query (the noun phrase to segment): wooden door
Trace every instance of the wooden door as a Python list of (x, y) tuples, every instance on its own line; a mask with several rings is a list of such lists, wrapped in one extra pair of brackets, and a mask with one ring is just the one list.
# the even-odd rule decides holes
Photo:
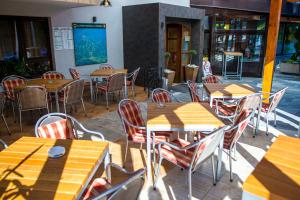
[(180, 24), (169, 24), (167, 25), (166, 42), (166, 50), (168, 53), (169, 51), (171, 55), (169, 60), (167, 68), (172, 70), (175, 71), (175, 82), (180, 82), (181, 80), (181, 53), (182, 33), (182, 25)]

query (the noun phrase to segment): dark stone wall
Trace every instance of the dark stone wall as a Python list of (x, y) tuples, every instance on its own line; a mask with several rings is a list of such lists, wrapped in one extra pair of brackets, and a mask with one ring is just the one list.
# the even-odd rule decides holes
[[(129, 6), (123, 7), (123, 33), (124, 55), (124, 66), (130, 71), (132, 71), (138, 67), (142, 67), (143, 69), (141, 73), (149, 68), (156, 68), (161, 78), (164, 67), (165, 59), (164, 60), (165, 44), (165, 38), (166, 20), (171, 18), (172, 19), (184, 20), (191, 23), (192, 27), (192, 48), (197, 50), (199, 56), (194, 56), (194, 63), (199, 65), (202, 61), (203, 43), (203, 19), (205, 14), (204, 10), (193, 8), (157, 3), (152, 4), (148, 4)], [(138, 77), (137, 83), (143, 86), (143, 74)]]

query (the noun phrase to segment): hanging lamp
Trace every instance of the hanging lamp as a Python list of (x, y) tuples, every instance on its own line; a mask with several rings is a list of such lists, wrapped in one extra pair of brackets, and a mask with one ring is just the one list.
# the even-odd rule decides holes
[(112, 6), (110, 1), (108, 0), (103, 0), (100, 4), (100, 6), (108, 7)]

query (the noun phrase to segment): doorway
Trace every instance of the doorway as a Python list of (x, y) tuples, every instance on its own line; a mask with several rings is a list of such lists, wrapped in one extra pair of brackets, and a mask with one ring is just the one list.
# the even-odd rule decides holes
[(171, 70), (175, 71), (175, 77), (174, 82), (178, 83), (184, 81), (184, 66), (185, 66), (190, 63), (189, 62), (189, 51), (191, 48), (191, 25), (186, 23), (169, 23), (171, 24), (167, 24), (166, 35), (166, 52), (170, 52), (170, 57), (167, 63), (166, 62), (166, 67)]

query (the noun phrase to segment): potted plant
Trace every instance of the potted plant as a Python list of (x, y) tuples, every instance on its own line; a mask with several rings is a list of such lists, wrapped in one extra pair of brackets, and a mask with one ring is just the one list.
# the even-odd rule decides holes
[(199, 70), (199, 66), (195, 65), (192, 64), (192, 60), (193, 56), (196, 56), (197, 55), (197, 51), (195, 50), (191, 50), (188, 52), (190, 59), (190, 64), (188, 64), (185, 68), (185, 77), (186, 81), (189, 80), (196, 81), (196, 80), (198, 73)]
[(168, 69), (167, 69), (169, 62), (170, 56), (171, 58), (171, 53), (169, 52), (165, 52), (165, 64), (164, 77), (168, 80), (167, 85), (168, 88), (170, 88), (173, 84), (175, 76), (175, 71)]
[(282, 61), (280, 64), (280, 68), (279, 69), (281, 73), (287, 73), (296, 74), (300, 74), (300, 60), (298, 59), (299, 53), (294, 53), (290, 58), (290, 59), (286, 61)]
[(169, 63), (169, 60), (171, 56), (171, 53), (169, 52), (165, 52), (165, 56), (164, 54), (165, 58), (165, 66), (167, 67)]

